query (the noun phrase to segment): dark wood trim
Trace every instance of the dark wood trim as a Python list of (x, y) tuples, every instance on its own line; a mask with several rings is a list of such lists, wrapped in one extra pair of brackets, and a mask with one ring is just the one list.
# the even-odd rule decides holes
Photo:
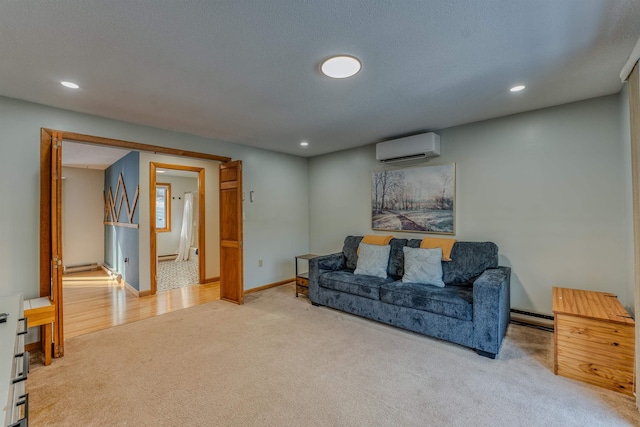
[(41, 129), (40, 158), (40, 297), (51, 296), (51, 220), (50, 216), (51, 202), (51, 164), (52, 136), (51, 132), (45, 129)]
[(254, 288), (249, 289), (244, 291), (245, 295), (253, 293), (262, 291), (268, 289), (286, 284), (293, 282), (295, 282), (295, 278), (290, 278), (292, 279), (289, 279), (277, 282)]
[[(184, 157), (189, 157), (217, 161), (225, 163), (231, 161), (231, 158), (227, 157), (178, 149), (128, 141), (94, 136), (70, 132), (60, 131), (60, 134), (63, 140), (73, 141), (90, 144), (105, 145), (132, 150), (172, 155)], [(42, 129), (45, 131), (52, 132), (52, 129)]]
[(205, 279), (203, 283), (204, 284), (208, 284), (212, 283), (219, 282), (220, 278), (219, 276), (215, 276), (217, 277), (207, 278)]

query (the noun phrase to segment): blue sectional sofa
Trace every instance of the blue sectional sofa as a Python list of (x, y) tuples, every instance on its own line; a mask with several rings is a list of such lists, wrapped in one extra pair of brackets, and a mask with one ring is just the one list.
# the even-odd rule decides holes
[(456, 242), (451, 252), (451, 261), (442, 263), (444, 287), (402, 282), (404, 263), (403, 247), (420, 248), (421, 239), (392, 239), (386, 278), (354, 274), (358, 257), (357, 252), (362, 236), (347, 236), (342, 252), (311, 259), (309, 265), (309, 297), (313, 305), (329, 307), (433, 337), (459, 344), (474, 349), (480, 355), (493, 358), (498, 354), (510, 320), (510, 267), (498, 267), (498, 246), (491, 242)]

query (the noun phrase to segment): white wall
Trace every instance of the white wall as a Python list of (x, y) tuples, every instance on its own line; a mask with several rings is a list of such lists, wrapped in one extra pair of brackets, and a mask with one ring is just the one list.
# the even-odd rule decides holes
[[(624, 149), (621, 138), (619, 97), (614, 95), (447, 129), (438, 132), (441, 136), (442, 156), (427, 163), (434, 165), (456, 162), (456, 239), (471, 241), (495, 241), (500, 248), (500, 264), (512, 267), (512, 307), (546, 313), (551, 313), (551, 287), (558, 286), (615, 292), (627, 308), (634, 304), (627, 292), (634, 278), (628, 265), (630, 257), (627, 239), (630, 230), (625, 211), (627, 194), (625, 190)], [(312, 253), (338, 252), (346, 235), (372, 233), (370, 226), (370, 171), (386, 168), (375, 161), (375, 144), (354, 149), (312, 158), (309, 165), (310, 192), (310, 239)], [(392, 233), (401, 237), (421, 238), (424, 234)]]
[[(21, 293), (27, 298), (39, 297), (39, 272), (36, 268), (39, 252), (40, 131), (42, 127), (66, 131), (227, 156), (243, 161), (245, 191), (253, 188), (260, 197), (252, 204), (245, 203), (246, 219), (244, 224), (245, 290), (293, 277), (294, 273), (293, 256), (309, 251), (308, 228), (307, 159), (272, 152), (246, 146), (112, 120), (8, 98), (0, 97), (0, 177), (4, 184), (0, 188), (0, 199), (13, 201), (2, 205), (0, 213), (0, 269), (4, 272), (0, 288), (0, 296)], [(264, 268), (258, 268), (256, 260), (261, 257), (265, 260)]]
[[(184, 193), (195, 191), (193, 208), (194, 220), (198, 221), (198, 212), (197, 208), (198, 194), (197, 196), (198, 187), (197, 178), (159, 175), (157, 182), (167, 183), (171, 185), (171, 198), (169, 202), (171, 207), (171, 224), (170, 231), (157, 233), (157, 255), (163, 255), (176, 254), (179, 248), (181, 229), (183, 221), (184, 205)], [(211, 206), (204, 205), (209, 210), (219, 211), (218, 204)], [(218, 224), (212, 224), (213, 227), (218, 228)], [(216, 241), (215, 245), (219, 246), (219, 240)], [(193, 172), (193, 176), (197, 176), (197, 172)], [(197, 233), (195, 228), (193, 234)], [(197, 236), (195, 238), (197, 242)]]
[(71, 266), (90, 263), (102, 264), (104, 260), (104, 202), (103, 198), (104, 184), (104, 171), (69, 167), (63, 167), (62, 201), (63, 239), (63, 257), (65, 266)]
[[(295, 274), (294, 255), (309, 253), (309, 197), (308, 162), (306, 158), (296, 158), (296, 162), (289, 159), (293, 156), (283, 156), (277, 153), (252, 151), (246, 153), (243, 159), (243, 191), (246, 197), (243, 204), (244, 214), (244, 259), (245, 289), (256, 287), (282, 280), (293, 278)], [(250, 191), (254, 191), (254, 202), (249, 199)], [(259, 259), (263, 259), (263, 267), (258, 267)], [(258, 240), (261, 244), (252, 244)]]

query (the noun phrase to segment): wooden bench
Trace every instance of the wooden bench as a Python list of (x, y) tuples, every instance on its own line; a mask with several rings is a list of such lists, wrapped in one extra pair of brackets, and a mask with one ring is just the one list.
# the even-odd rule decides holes
[(41, 348), (45, 356), (45, 360), (44, 364), (47, 366), (51, 364), (52, 342), (52, 324), (55, 319), (55, 305), (50, 301), (49, 297), (42, 297), (24, 301), (24, 315), (27, 320), (28, 327), (32, 327), (41, 326)]

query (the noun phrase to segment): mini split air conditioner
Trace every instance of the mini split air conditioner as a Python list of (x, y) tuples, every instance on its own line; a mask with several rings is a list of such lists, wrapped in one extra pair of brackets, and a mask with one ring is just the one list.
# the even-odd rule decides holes
[(431, 158), (440, 156), (440, 138), (438, 134), (431, 132), (387, 141), (376, 144), (376, 159), (384, 163), (395, 162), (425, 158)]

